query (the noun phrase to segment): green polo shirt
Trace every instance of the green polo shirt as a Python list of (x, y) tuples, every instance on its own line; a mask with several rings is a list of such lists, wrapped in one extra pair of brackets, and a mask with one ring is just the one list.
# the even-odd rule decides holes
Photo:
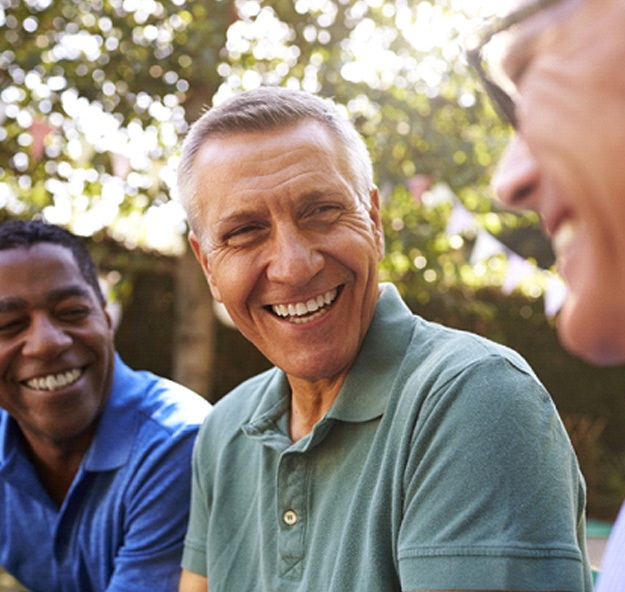
[(376, 312), (357, 359), (331, 409), (310, 434), (294, 444), (288, 436), (289, 390), (285, 375), (275, 368), (242, 384), (215, 406), (202, 428), (195, 447), (192, 510), (183, 561), (185, 569), (208, 576), (210, 592), (235, 591), (381, 592), (440, 589), (566, 590), (572, 592), (592, 590), (584, 542), (585, 489), (571, 445), (550, 398), (525, 362), (515, 353), (480, 337), (429, 323), (411, 313), (393, 286), (385, 284)]

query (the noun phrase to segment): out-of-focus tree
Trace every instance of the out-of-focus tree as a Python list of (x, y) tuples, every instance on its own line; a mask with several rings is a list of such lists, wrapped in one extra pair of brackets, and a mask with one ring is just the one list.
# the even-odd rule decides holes
[[(174, 211), (168, 204), (172, 171), (168, 164), (186, 127), (184, 103), (189, 104), (209, 98), (218, 86), (217, 64), (233, 14), (230, 3), (216, 2), (209, 9), (201, 3), (134, 1), (85, 0), (54, 2), (50, 0), (1, 0), (0, 7), (0, 205), (10, 214), (26, 215), (43, 211), (49, 218), (78, 228), (87, 235), (108, 227), (115, 238), (140, 243), (150, 241), (149, 227), (157, 227), (160, 219), (171, 217)], [(144, 225), (144, 214), (151, 209)]]
[(159, 248), (158, 222), (181, 220), (179, 211), (170, 204), (177, 148), (190, 120), (195, 120), (203, 108), (229, 93), (261, 84), (297, 86), (335, 98), (346, 107), (369, 142), (379, 181), (389, 196), (416, 174), (447, 182), (455, 191), (484, 187), (485, 173), (506, 132), (499, 127), (490, 108), (477, 99), (459, 50), (459, 41), (469, 22), (477, 22), (476, 4), (454, 0), (409, 2), (402, 0), (279, 0), (275, 1), (239, 0), (77, 0), (72, 2), (45, 0), (0, 0), (0, 207), (12, 216), (42, 212), (89, 235), (106, 228), (115, 238), (139, 244), (151, 241)]

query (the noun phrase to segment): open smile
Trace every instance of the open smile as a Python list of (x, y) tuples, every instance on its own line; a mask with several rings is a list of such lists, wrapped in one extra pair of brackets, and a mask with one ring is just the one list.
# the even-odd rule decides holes
[(308, 300), (300, 302), (273, 305), (268, 308), (277, 316), (294, 324), (304, 324), (312, 321), (326, 314), (337, 297), (339, 293), (339, 289), (335, 288)]
[(559, 225), (557, 229), (552, 234), (552, 244), (556, 255), (563, 255), (568, 249), (576, 236), (577, 228), (577, 224), (570, 219), (567, 219)]
[(74, 368), (69, 370), (57, 373), (45, 375), (29, 379), (22, 382), (28, 387), (35, 390), (46, 391), (55, 391), (75, 383), (82, 375), (85, 369), (81, 368)]

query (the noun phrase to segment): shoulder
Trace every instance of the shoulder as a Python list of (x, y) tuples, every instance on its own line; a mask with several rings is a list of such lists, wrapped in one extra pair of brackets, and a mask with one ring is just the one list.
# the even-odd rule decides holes
[(468, 371), (478, 369), (483, 365), (498, 365), (501, 372), (511, 375), (520, 373), (537, 380), (529, 365), (517, 352), (474, 333), (452, 328), (427, 320), (412, 312), (399, 296), (394, 286), (386, 286), (382, 294), (370, 333), (365, 344), (371, 351), (364, 351), (369, 357), (367, 366), (373, 364), (386, 367), (399, 368), (400, 380), (409, 380), (412, 375), (431, 389), (443, 384)]
[(513, 376), (520, 374), (538, 383), (536, 375), (525, 359), (514, 350), (474, 333), (447, 327), (416, 317), (417, 321), (410, 344), (406, 352), (405, 362), (420, 368), (422, 372), (437, 376), (439, 380), (450, 380), (462, 373), (469, 371), (492, 370), (494, 366), (500, 375)]
[(151, 372), (142, 370), (133, 370), (118, 360), (111, 396), (112, 404), (116, 406), (135, 407), (140, 424), (150, 424), (155, 428), (163, 430), (169, 433), (191, 429), (196, 431), (210, 411), (211, 407), (210, 403), (198, 394), (184, 386), (169, 379), (155, 375)]
[(484, 417), (492, 418), (490, 423), (506, 417), (526, 417), (529, 422), (540, 416), (553, 418), (556, 412), (550, 396), (529, 365), (519, 354), (506, 347), (474, 334), (444, 327), (418, 318), (414, 332), (402, 359), (395, 381), (389, 409), (393, 411), (397, 418), (403, 418), (407, 422), (431, 421), (434, 415), (439, 421), (450, 422), (462, 426), (471, 417), (483, 422)]

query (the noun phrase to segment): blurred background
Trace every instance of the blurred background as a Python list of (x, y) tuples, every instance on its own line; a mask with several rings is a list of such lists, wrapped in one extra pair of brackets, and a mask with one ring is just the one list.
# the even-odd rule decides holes
[(579, 456), (588, 483), (590, 516), (601, 529), (612, 520), (625, 494), (625, 368), (593, 368), (565, 353), (557, 342), (553, 325), (564, 292), (535, 216), (512, 214), (493, 205), (488, 180), (511, 131), (498, 120), (468, 69), (461, 49), (463, 38), (500, 9), (494, 0), (123, 0), (0, 0), (0, 220), (38, 216), (85, 236), (100, 267), (118, 323), (117, 347), (128, 364), (172, 377), (215, 401), (243, 379), (269, 366), (266, 360), (233, 329), (224, 313), (212, 301), (199, 269), (186, 246), (186, 226), (173, 186), (181, 137), (203, 110), (236, 92), (262, 85), (283, 85), (318, 93), (342, 104), (368, 143), (384, 203), (387, 255), (381, 267), (383, 280), (394, 282), (414, 311), (431, 320), (474, 331), (516, 349), (526, 357), (553, 396)]

